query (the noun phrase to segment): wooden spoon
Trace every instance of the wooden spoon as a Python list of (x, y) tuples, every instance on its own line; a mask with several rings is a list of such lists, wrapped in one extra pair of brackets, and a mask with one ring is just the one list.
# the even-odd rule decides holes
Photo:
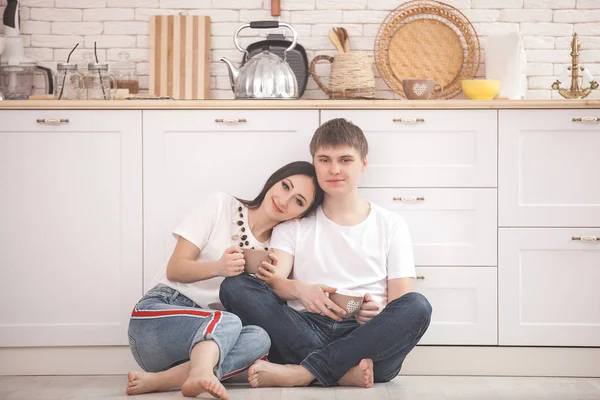
[(340, 53), (344, 53), (344, 49), (342, 43), (341, 43), (339, 38), (334, 31), (335, 30), (331, 30), (330, 32), (329, 30), (329, 37), (334, 46)]
[(346, 29), (342, 27), (340, 27), (339, 30), (342, 33), (343, 37), (342, 45), (346, 53), (350, 52), (350, 48), (349, 37), (348, 33)]

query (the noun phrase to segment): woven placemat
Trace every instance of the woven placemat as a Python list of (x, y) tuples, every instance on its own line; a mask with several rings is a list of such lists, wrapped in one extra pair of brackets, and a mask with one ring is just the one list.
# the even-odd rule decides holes
[(462, 90), (461, 83), (462, 79), (474, 79), (479, 67), (480, 49), (478, 36), (470, 21), (457, 9), (447, 4), (430, 0), (415, 0), (405, 3), (391, 12), (381, 25), (375, 44), (375, 63), (381, 76), (388, 86), (402, 97), (406, 97), (402, 87), (402, 80), (410, 78), (421, 79), (432, 79), (443, 86), (443, 91), (433, 94), (431, 98), (451, 98), (457, 96)]

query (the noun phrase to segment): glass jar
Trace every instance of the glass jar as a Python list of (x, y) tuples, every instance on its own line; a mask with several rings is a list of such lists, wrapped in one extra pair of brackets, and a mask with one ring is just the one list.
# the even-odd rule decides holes
[(111, 66), (111, 73), (115, 76), (117, 83), (117, 88), (129, 89), (129, 93), (136, 94), (139, 92), (139, 81), (136, 69), (136, 65), (133, 61), (129, 60), (130, 54), (125, 51), (118, 53), (119, 61)]
[(86, 51), (81, 54), (81, 56), (80, 60), (78, 64), (78, 69), (84, 81), (86, 76), (88, 72), (88, 66), (90, 63), (94, 63), (94, 55), (91, 51)]
[(55, 98), (58, 100), (78, 100), (82, 98), (83, 84), (83, 80), (78, 70), (77, 64), (73, 63), (57, 63), (57, 73), (55, 77)]
[(88, 100), (111, 100), (114, 96), (117, 89), (116, 80), (114, 76), (108, 73), (108, 64), (104, 63), (90, 63), (88, 66), (88, 73), (85, 79), (85, 84), (86, 96)]

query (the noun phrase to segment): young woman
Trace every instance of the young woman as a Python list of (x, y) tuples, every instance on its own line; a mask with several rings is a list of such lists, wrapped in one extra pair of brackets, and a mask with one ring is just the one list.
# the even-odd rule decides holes
[(252, 201), (243, 200), (221, 193), (214, 194), (197, 210), (185, 218), (173, 233), (178, 242), (167, 265), (155, 278), (155, 284), (137, 304), (132, 313), (129, 328), (130, 350), (143, 371), (129, 372), (126, 393), (132, 395), (181, 387), (183, 396), (194, 397), (205, 392), (222, 399), (229, 398), (221, 382), (245, 370), (257, 359), (266, 357), (270, 346), (270, 338), (263, 329), (255, 326), (243, 326), (238, 316), (224, 311), (219, 299), (219, 287), (224, 278), (244, 273), (243, 248), (268, 249), (272, 228), (281, 222), (301, 217), (316, 209), (323, 199), (323, 193), (318, 185), (314, 168), (311, 163), (300, 161), (288, 164), (272, 174), (257, 197)]

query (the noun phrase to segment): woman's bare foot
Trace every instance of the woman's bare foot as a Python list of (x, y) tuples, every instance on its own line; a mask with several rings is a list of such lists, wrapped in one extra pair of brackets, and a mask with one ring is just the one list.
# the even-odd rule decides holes
[(372, 359), (362, 359), (358, 365), (352, 368), (342, 377), (338, 383), (341, 386), (354, 386), (368, 388), (372, 387), (374, 383), (373, 364)]
[(126, 395), (134, 395), (147, 393), (156, 391), (156, 374), (152, 373), (139, 371), (133, 372), (128, 372), (128, 385), (126, 389)]
[(255, 388), (260, 387), (283, 387), (306, 386), (312, 382), (314, 378), (310, 372), (305, 368), (299, 365), (286, 365), (274, 364), (267, 361), (258, 360), (248, 369), (248, 380), (251, 386)]
[(228, 395), (226, 390), (212, 371), (207, 371), (198, 368), (194, 368), (190, 372), (188, 379), (184, 383), (180, 389), (184, 397), (196, 397), (202, 393), (207, 392), (216, 398), (223, 400), (228, 400)]

